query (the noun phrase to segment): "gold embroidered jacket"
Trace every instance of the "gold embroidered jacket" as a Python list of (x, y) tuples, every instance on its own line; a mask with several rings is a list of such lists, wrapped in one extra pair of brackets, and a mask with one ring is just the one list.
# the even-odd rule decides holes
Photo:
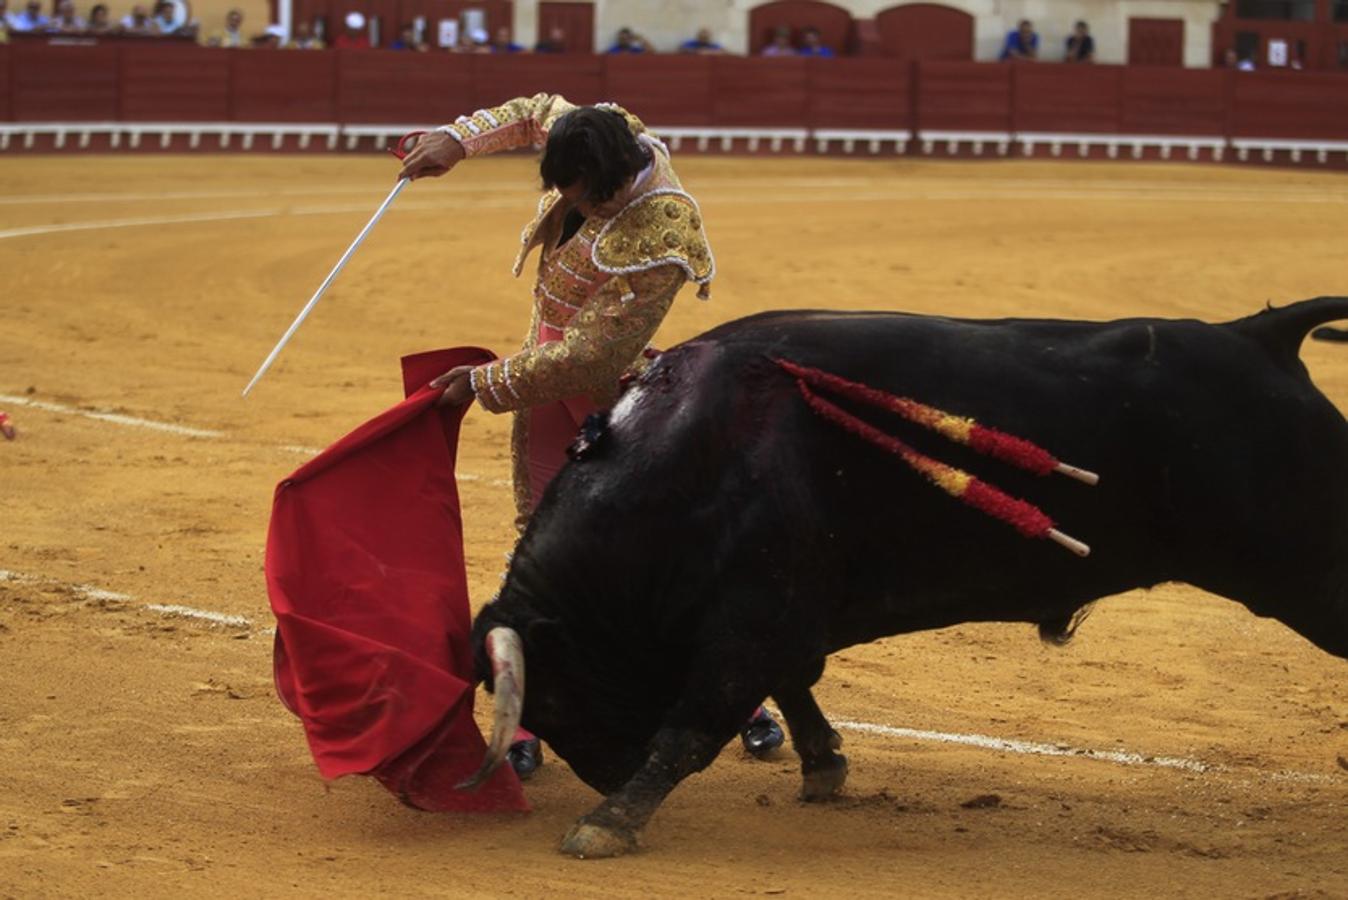
[[(629, 204), (609, 219), (593, 214), (569, 240), (558, 246), (568, 206), (556, 189), (540, 198), (536, 216), (524, 229), (513, 273), (518, 277), (531, 250), (541, 247), (531, 323), (520, 352), (473, 371), (471, 382), (479, 402), (491, 412), (522, 411), (529, 407), (583, 395), (604, 407), (615, 398), (621, 376), (644, 366), (643, 353), (686, 280), (697, 282), (704, 299), (715, 268), (697, 204), (683, 189), (672, 168), (667, 147), (647, 133), (639, 119), (617, 106), (610, 107), (624, 116), (635, 135), (651, 150), (652, 166)], [(545, 143), (553, 122), (574, 106), (558, 95), (539, 94), (463, 117), (439, 129), (461, 142), (467, 157)], [(527, 466), (528, 416), (516, 414), (512, 440), (517, 525), (522, 528), (532, 507)], [(560, 340), (539, 342), (540, 324), (561, 333)]]
[[(652, 150), (653, 164), (632, 202), (611, 218), (592, 215), (569, 241), (557, 247), (567, 207), (558, 190), (549, 191), (541, 198), (535, 218), (525, 227), (514, 271), (518, 277), (531, 250), (542, 247), (534, 293), (534, 320), (520, 352), (474, 371), (473, 385), (480, 403), (493, 412), (516, 410), (584, 394), (603, 406), (612, 401), (622, 374), (640, 365), (641, 356), (685, 280), (695, 281), (705, 290), (714, 274), (714, 263), (696, 202), (682, 189), (663, 144), (647, 134), (640, 120), (618, 107), (610, 107), (625, 116), (631, 129)], [(474, 113), (440, 129), (460, 141), (468, 157), (545, 143), (551, 125), (574, 106), (558, 95), (540, 94)], [(562, 340), (540, 344), (537, 339), (540, 322), (562, 332)]]

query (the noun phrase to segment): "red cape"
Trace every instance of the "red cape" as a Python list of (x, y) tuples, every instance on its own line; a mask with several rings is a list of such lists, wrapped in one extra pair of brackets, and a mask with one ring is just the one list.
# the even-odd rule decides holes
[(326, 779), (356, 773), (372, 775), (409, 805), (428, 810), (487, 811), (528, 810), (518, 779), (506, 764), (477, 792), (456, 791), (453, 786), (476, 770), (486, 749), (473, 717), (474, 686), (469, 609), (455, 462), (460, 423), (467, 407), (437, 407), (427, 381), (457, 365), (480, 364), (495, 357), (475, 347), (421, 353), (402, 360), (406, 400), (357, 428), (281, 482), (275, 491), (265, 565), (269, 597), (278, 623), (274, 654), (275, 685), (284, 704), (301, 719), (319, 771)]

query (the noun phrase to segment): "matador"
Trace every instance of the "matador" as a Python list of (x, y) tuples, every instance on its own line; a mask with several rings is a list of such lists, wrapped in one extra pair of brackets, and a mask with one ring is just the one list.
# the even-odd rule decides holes
[[(484, 366), (455, 368), (434, 381), (448, 403), (477, 402), (494, 413), (513, 412), (512, 453), (517, 526), (522, 530), (548, 483), (566, 461), (566, 451), (587, 415), (614, 402), (623, 376), (639, 374), (647, 363), (648, 346), (682, 286), (692, 280), (705, 300), (716, 268), (697, 202), (684, 190), (672, 166), (669, 151), (633, 114), (613, 104), (577, 107), (558, 95), (542, 93), (464, 116), (425, 135), (405, 159), (401, 174), (413, 178), (443, 174), (468, 157), (529, 147), (544, 148), (539, 167), (545, 190), (534, 218), (525, 228), (513, 271), (518, 277), (534, 247), (540, 248), (530, 326), (520, 351)], [(781, 728), (762, 710), (746, 726), (742, 736), (747, 749), (759, 756), (782, 744)], [(537, 744), (512, 748), (511, 761), (523, 775), (537, 765)]]

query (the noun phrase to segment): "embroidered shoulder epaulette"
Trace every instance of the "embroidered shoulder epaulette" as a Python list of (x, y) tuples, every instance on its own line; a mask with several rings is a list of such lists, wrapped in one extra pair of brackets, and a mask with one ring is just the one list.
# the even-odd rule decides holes
[(670, 264), (680, 266), (691, 280), (701, 286), (699, 296), (705, 298), (715, 271), (714, 259), (704, 231), (701, 214), (693, 198), (679, 189), (668, 188), (651, 191), (637, 198), (609, 221), (596, 238), (592, 252), (593, 261), (600, 270), (615, 275), (631, 274)]

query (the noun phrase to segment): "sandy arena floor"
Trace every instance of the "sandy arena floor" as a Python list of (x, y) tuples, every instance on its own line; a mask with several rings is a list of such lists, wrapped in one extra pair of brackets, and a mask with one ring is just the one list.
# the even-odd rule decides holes
[[(554, 850), (563, 830), (597, 798), (553, 758), (527, 789), (537, 811), (524, 818), (464, 818), (416, 813), (362, 778), (322, 784), (298, 726), (273, 696), (262, 552), (272, 487), (311, 453), (399, 398), (398, 356), (455, 343), (512, 349), (527, 321), (528, 285), (508, 276), (519, 233), (534, 206), (532, 163), (522, 158), (481, 161), (407, 190), (252, 397), (238, 398), (248, 377), (390, 185), (394, 162), (380, 158), (95, 157), (72, 154), (5, 162), (0, 169), (0, 403), (15, 418), (21, 437), (0, 450), (0, 897), (539, 896), (1348, 896), (1348, 664), (1232, 604), (1179, 585), (1103, 602), (1068, 649), (1045, 649), (1028, 626), (972, 626), (887, 640), (835, 656), (817, 694), (843, 728), (853, 772), (844, 798), (821, 807), (798, 804), (795, 756), (758, 764), (733, 747), (672, 795), (647, 832), (642, 854), (604, 863), (567, 861)], [(957, 315), (1239, 317), (1264, 304), (1347, 290), (1348, 180), (1325, 174), (1200, 166), (685, 158), (685, 183), (702, 201), (721, 272), (708, 305), (685, 292), (660, 337), (666, 346), (743, 313), (792, 306), (910, 310)], [(489, 598), (510, 540), (506, 418), (470, 413), (460, 461), (474, 602)], [(1324, 392), (1348, 409), (1348, 349), (1308, 342), (1302, 354)], [(1067, 755), (1035, 755), (871, 726), (1036, 742)], [(239, 618), (218, 624), (151, 609), (170, 603)]]

